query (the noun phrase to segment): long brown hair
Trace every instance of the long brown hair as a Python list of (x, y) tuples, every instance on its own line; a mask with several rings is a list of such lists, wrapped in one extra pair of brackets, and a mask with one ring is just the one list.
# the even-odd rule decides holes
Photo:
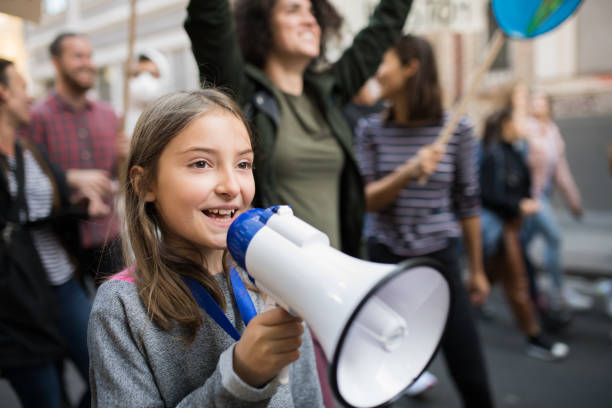
[[(438, 75), (436, 60), (433, 50), (429, 42), (424, 38), (408, 34), (401, 37), (393, 48), (403, 66), (410, 64), (413, 59), (419, 61), (419, 67), (416, 73), (406, 82), (406, 90), (408, 97), (408, 116), (411, 121), (429, 121), (438, 122), (442, 120), (443, 108), (442, 110), (441, 91)], [(393, 118), (395, 107), (392, 107), (390, 114)]]
[[(140, 298), (144, 304), (150, 319), (168, 332), (177, 323), (187, 331), (187, 338), (191, 343), (202, 323), (199, 307), (181, 277), (195, 278), (211, 295), (224, 310), (226, 302), (219, 284), (207, 269), (199, 250), (183, 242), (179, 248), (170, 240), (165, 239), (166, 229), (153, 203), (144, 201), (145, 193), (156, 179), (159, 159), (167, 144), (194, 120), (216, 109), (226, 110), (240, 120), (248, 130), (248, 125), (239, 107), (230, 97), (213, 88), (187, 92), (177, 92), (161, 97), (143, 112), (136, 124), (126, 165), (123, 170), (122, 184), (125, 203), (124, 255), (128, 265), (136, 265), (133, 274)], [(145, 169), (140, 178), (131, 179), (130, 170), (135, 166)]]

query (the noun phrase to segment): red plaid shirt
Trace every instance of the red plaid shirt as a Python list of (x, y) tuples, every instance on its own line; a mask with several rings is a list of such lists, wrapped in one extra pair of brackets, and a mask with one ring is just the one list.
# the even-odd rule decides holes
[[(56, 92), (52, 92), (47, 99), (34, 105), (31, 111), (31, 122), (29, 127), (24, 130), (24, 136), (30, 139), (48, 154), (50, 161), (58, 165), (65, 171), (69, 169), (99, 169), (108, 171), (112, 175), (116, 175), (118, 132), (118, 120), (112, 108), (107, 104), (102, 102), (87, 100), (86, 105), (83, 110), (76, 110), (61, 99)], [(106, 217), (81, 222), (81, 239), (83, 247), (88, 248), (100, 246), (118, 236), (119, 224), (115, 211)]]

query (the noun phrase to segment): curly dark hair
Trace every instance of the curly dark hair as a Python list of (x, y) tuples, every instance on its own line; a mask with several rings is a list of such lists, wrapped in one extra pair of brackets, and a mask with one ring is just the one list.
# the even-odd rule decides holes
[[(278, 0), (237, 0), (234, 6), (239, 42), (245, 60), (259, 68), (264, 68), (272, 43), (272, 35), (270, 21), (272, 10)], [(328, 0), (311, 0), (315, 18), (321, 29), (320, 55), (313, 63), (324, 58), (325, 44), (329, 37), (338, 33), (343, 21), (342, 17)]]

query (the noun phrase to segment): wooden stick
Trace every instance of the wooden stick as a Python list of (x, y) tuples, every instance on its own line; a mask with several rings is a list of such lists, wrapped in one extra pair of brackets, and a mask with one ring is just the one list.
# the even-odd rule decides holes
[[(451, 118), (446, 124), (437, 138), (435, 143), (443, 146), (447, 145), (455, 130), (460, 119), (464, 114), (470, 101), (471, 101), (475, 94), (481, 80), (484, 75), (488, 70), (497, 56), (506, 38), (501, 29), (498, 28), (490, 42), (489, 49), (484, 61), (479, 68), (467, 92), (462, 97), (460, 101), (454, 110)], [(427, 177), (423, 175), (419, 180), (421, 184), (425, 184)]]
[(488, 54), (480, 67), (473, 80), (467, 93), (463, 95), (458, 105), (454, 110), (450, 121), (445, 126), (435, 142), (439, 144), (445, 145), (449, 142), (450, 138), (454, 132), (459, 121), (466, 111), (468, 104), (473, 98), (481, 80), (484, 75), (488, 70), (497, 56), (505, 40), (505, 36), (499, 27), (495, 32), (490, 44)]
[(130, 0), (130, 13), (128, 25), (128, 48), (127, 59), (125, 63), (125, 72), (123, 86), (123, 117), (121, 125), (121, 130), (125, 130), (125, 119), (127, 114), (130, 98), (129, 85), (130, 75), (134, 50), (136, 18), (136, 4), (137, 0)]

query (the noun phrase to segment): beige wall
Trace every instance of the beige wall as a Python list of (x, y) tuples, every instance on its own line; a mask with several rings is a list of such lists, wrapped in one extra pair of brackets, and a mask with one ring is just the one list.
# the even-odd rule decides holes
[(27, 77), (27, 56), (23, 33), (23, 23), (21, 19), (15, 17), (0, 13), (0, 57), (11, 60), (15, 63), (19, 71)]

